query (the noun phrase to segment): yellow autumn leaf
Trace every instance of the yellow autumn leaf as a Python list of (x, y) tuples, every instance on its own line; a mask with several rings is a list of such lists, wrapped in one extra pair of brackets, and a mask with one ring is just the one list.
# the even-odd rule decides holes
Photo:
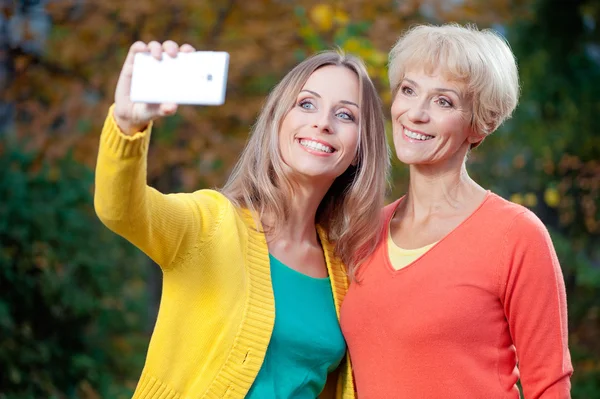
[(312, 8), (310, 12), (310, 18), (317, 26), (321, 31), (328, 31), (332, 29), (333, 23), (334, 13), (330, 5), (324, 4), (319, 4)]
[(346, 51), (353, 54), (362, 56), (361, 52), (362, 48), (361, 41), (355, 38), (350, 38), (344, 43), (343, 48)]
[(560, 195), (558, 191), (554, 188), (549, 187), (545, 190), (544, 195), (544, 201), (548, 206), (552, 208), (556, 208), (559, 205), (560, 201)]
[(388, 60), (388, 54), (377, 50), (373, 50), (369, 58), (370, 63), (371, 63), (377, 66), (385, 66)]
[(518, 193), (515, 193), (510, 196), (510, 201), (519, 204), (523, 204), (524, 202), (524, 198), (522, 194)]
[(347, 13), (345, 11), (341, 10), (336, 10), (334, 14), (333, 18), (336, 24), (340, 26), (346, 26), (349, 21), (349, 17)]
[(308, 26), (301, 26), (299, 30), (299, 34), (301, 37), (306, 39), (307, 38), (311, 37), (314, 33), (310, 27)]

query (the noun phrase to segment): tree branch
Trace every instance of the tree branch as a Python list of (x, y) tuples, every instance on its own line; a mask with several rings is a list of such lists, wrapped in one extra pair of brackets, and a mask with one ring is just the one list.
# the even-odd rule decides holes
[(221, 34), (224, 26), (225, 20), (230, 13), (236, 0), (229, 0), (227, 4), (223, 7), (219, 9), (216, 21), (212, 29), (212, 30), (207, 39), (207, 47), (211, 47), (215, 45), (216, 40)]

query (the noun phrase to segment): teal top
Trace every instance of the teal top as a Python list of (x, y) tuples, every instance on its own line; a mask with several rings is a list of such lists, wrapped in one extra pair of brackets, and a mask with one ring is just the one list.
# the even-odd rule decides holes
[(329, 278), (313, 278), (289, 268), (271, 255), (270, 259), (272, 282), (275, 301), (275, 324), (262, 366), (246, 398), (254, 399), (277, 398), (316, 399), (325, 385), (327, 374), (337, 367), (345, 354), (346, 346), (337, 317)]

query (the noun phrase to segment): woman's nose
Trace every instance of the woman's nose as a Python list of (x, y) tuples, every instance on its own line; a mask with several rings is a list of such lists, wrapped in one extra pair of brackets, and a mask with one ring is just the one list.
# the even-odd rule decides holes
[(428, 110), (426, 104), (420, 103), (412, 104), (407, 114), (411, 122), (418, 122), (423, 123), (429, 121), (429, 115)]
[(313, 127), (317, 129), (318, 129), (324, 133), (332, 133), (330, 118), (328, 114), (324, 113), (319, 113), (316, 117), (315, 122), (314, 120)]

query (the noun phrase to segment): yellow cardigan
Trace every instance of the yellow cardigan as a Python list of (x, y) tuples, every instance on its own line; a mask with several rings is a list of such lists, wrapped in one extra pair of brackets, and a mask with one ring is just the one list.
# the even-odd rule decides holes
[[(273, 329), (275, 313), (267, 245), (264, 234), (258, 231), (249, 211), (236, 209), (230, 201), (216, 190), (200, 190), (193, 193), (165, 195), (146, 185), (146, 167), (151, 128), (131, 136), (122, 135), (110, 111), (102, 132), (96, 172), (95, 203), (96, 213), (105, 225), (137, 246), (161, 267), (163, 274), (162, 298), (156, 324), (150, 343), (144, 368), (133, 397), (138, 399), (244, 398), (261, 367)], [(341, 303), (348, 286), (344, 266), (336, 259), (323, 231), (317, 228), (323, 247), (338, 316)], [(354, 387), (351, 368), (346, 356), (335, 385), (336, 398), (354, 398)]]

